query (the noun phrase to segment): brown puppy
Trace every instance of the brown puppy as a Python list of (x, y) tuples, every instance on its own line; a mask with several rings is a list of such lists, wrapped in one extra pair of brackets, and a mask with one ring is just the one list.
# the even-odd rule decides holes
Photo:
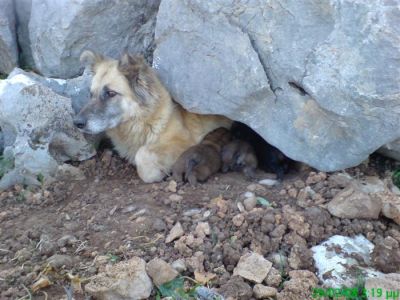
[(258, 162), (255, 152), (252, 146), (248, 143), (242, 140), (234, 140), (223, 147), (222, 152), (222, 171), (227, 172), (228, 170), (237, 171), (242, 171), (246, 176), (250, 178), (254, 178)]
[(182, 154), (173, 166), (172, 171), (174, 180), (178, 182), (187, 181), (192, 185), (194, 185), (198, 182), (204, 182), (212, 175), (219, 171), (221, 167), (221, 158), (220, 154), (223, 146), (230, 142), (231, 137), (230, 131), (224, 128), (219, 128), (206, 135), (200, 144), (191, 147)]

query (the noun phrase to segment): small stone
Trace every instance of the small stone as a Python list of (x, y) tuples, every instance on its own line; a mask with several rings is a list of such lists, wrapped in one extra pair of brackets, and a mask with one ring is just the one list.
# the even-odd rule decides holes
[(184, 231), (180, 222), (177, 222), (173, 227), (170, 232), (166, 238), (166, 243), (169, 243), (180, 237), (184, 235)]
[(142, 259), (138, 257), (134, 257), (126, 261), (120, 262), (105, 269), (105, 271), (94, 276), (91, 280), (85, 287), (85, 291), (97, 299), (109, 300), (118, 299), (148, 299), (152, 290), (152, 282), (146, 271), (146, 262)]
[(163, 260), (158, 258), (155, 258), (148, 262), (146, 266), (146, 270), (148, 274), (152, 279), (154, 284), (157, 286), (159, 286), (176, 278), (179, 274), (174, 268)]
[(244, 206), (247, 211), (251, 211), (252, 209), (256, 207), (257, 203), (257, 201), (255, 197), (249, 197), (251, 198), (246, 198), (243, 202)]
[(156, 231), (160, 232), (164, 232), (167, 228), (167, 226), (165, 222), (161, 219), (159, 218), (154, 218), (152, 224), (152, 228)]
[(204, 272), (204, 263), (205, 257), (203, 252), (199, 251), (196, 251), (192, 257), (186, 259), (186, 265), (191, 272), (197, 271), (198, 272)]
[(386, 217), (393, 220), (396, 223), (400, 225), (400, 198), (399, 196), (395, 194), (390, 192), (385, 192), (387, 193), (380, 193), (376, 195), (381, 199), (383, 204), (382, 207), (382, 214)]
[(238, 214), (233, 217), (232, 222), (235, 226), (240, 227), (243, 223), (245, 219), (246, 218), (242, 215), (244, 214)]
[(290, 280), (283, 283), (283, 290), (277, 294), (277, 300), (279, 300), (312, 299), (310, 296), (310, 290), (317, 285), (318, 281), (317, 277), (311, 272), (307, 270), (298, 270), (294, 271), (290, 271), (289, 276)]
[(234, 270), (233, 274), (238, 275), (246, 279), (256, 283), (261, 283), (266, 277), (268, 273), (272, 266), (272, 263), (264, 258), (263, 256), (257, 253), (249, 253), (242, 256), (239, 261), (238, 264)]
[(265, 282), (267, 286), (279, 287), (282, 281), (282, 277), (280, 271), (273, 267), (272, 267), (269, 272), (265, 280), (263, 281)]
[(288, 195), (292, 198), (296, 198), (298, 194), (298, 192), (296, 188), (292, 188), (288, 190)]
[(353, 219), (357, 218), (370, 219), (377, 219), (381, 211), (382, 205), (381, 200), (377, 197), (372, 197), (367, 193), (363, 191), (359, 184), (353, 183), (348, 187), (340, 192), (328, 203), (327, 208), (329, 212), (333, 215), (337, 217), (344, 218), (349, 218)]
[(305, 181), (298, 179), (300, 180), (296, 180), (294, 183), (294, 186), (298, 189), (304, 188), (306, 186), (304, 182)]
[(73, 258), (67, 255), (62, 255), (56, 254), (52, 256), (47, 260), (47, 261), (49, 265), (53, 267), (54, 269), (58, 270), (63, 268), (68, 269), (72, 267), (73, 265)]
[[(388, 274), (383, 274), (376, 278), (371, 277), (366, 279), (365, 284), (365, 289), (368, 291), (376, 290), (375, 291), (379, 290), (382, 292), (381, 295), (385, 295), (386, 299), (390, 299), (388, 295), (393, 295), (392, 299), (396, 299), (395, 295), (399, 296), (400, 278), (400, 273), (392, 273)], [(368, 300), (380, 300), (384, 298), (382, 297), (377, 294), (373, 295), (369, 294)]]
[(243, 194), (244, 198), (248, 198), (255, 197), (255, 194), (252, 192), (248, 191)]
[(66, 235), (57, 240), (57, 245), (60, 247), (70, 246), (74, 245), (77, 241), (77, 238), (75, 236), (71, 235)]
[(264, 179), (260, 181), (259, 180), (259, 184), (260, 184), (271, 187), (278, 184), (279, 182), (278, 180), (272, 179)]
[(109, 212), (109, 215), (112, 216), (113, 216), (116, 211), (118, 207), (116, 204)]
[(196, 225), (195, 234), (198, 238), (199, 237), (205, 238), (203, 237), (210, 235), (210, 227), (208, 223), (209, 222), (199, 222), (197, 226)]
[(22, 248), (15, 253), (14, 258), (15, 259), (19, 262), (22, 263), (26, 261), (32, 257), (32, 253), (26, 248)]
[(185, 260), (183, 259), (179, 259), (175, 261), (170, 265), (178, 272), (181, 273), (185, 271), (186, 271), (187, 268), (186, 267)]
[(135, 210), (136, 210), (136, 206), (132, 205), (130, 205), (128, 206), (123, 209), (122, 208), (122, 213), (129, 213)]
[(171, 180), (168, 185), (167, 188), (168, 191), (174, 193), (178, 192), (177, 191), (177, 182), (173, 180)]
[(237, 276), (232, 276), (226, 283), (222, 285), (218, 291), (221, 294), (226, 297), (227, 300), (229, 299), (233, 299), (248, 300), (252, 297), (253, 292), (251, 288), (241, 277)]
[(270, 297), (275, 297), (277, 293), (277, 288), (265, 286), (261, 284), (256, 284), (253, 288), (253, 295), (254, 295), (256, 299), (266, 299)]
[(55, 252), (55, 248), (56, 248), (55, 244), (50, 238), (47, 234), (42, 234), (40, 237), (40, 239), (37, 248), (38, 248), (40, 253), (44, 255), (50, 256), (51, 255)]
[(244, 212), (245, 210), (245, 209), (244, 205), (240, 202), (238, 202), (237, 205), (238, 209), (240, 212)]
[(169, 196), (169, 200), (171, 200), (173, 202), (179, 202), (183, 200), (183, 196), (176, 194), (172, 194)]

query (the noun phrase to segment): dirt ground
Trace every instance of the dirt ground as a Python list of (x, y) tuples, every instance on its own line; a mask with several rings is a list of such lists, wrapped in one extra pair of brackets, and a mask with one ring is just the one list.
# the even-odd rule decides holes
[[(361, 232), (376, 244), (388, 235), (400, 235), (400, 226), (387, 219), (372, 221), (340, 219), (332, 216), (324, 209), (324, 204), (345, 186), (331, 179), (332, 174), (318, 173), (308, 167), (293, 171), (278, 185), (270, 187), (257, 184), (258, 180), (274, 176), (259, 171), (255, 180), (249, 181), (240, 173), (217, 174), (206, 183), (193, 187), (186, 185), (175, 188), (168, 180), (155, 184), (145, 184), (140, 181), (134, 168), (109, 150), (105, 150), (94, 158), (78, 165), (87, 178), (81, 181), (55, 183), (31, 190), (19, 187), (0, 193), (0, 299), (29, 299), (28, 290), (37, 277), (45, 272), (49, 257), (59, 253), (67, 256), (63, 269), (49, 274), (52, 284), (32, 295), (32, 299), (67, 299), (65, 290), (70, 284), (66, 274), (77, 275), (83, 282), (104, 269), (101, 258), (114, 263), (137, 255), (147, 261), (157, 256), (171, 263), (180, 258), (200, 257), (204, 259), (204, 271), (218, 274), (212, 287), (221, 287), (231, 278), (233, 270), (242, 254), (249, 249), (263, 254), (282, 275), (288, 273), (294, 264), (281, 263), (289, 258), (295, 260), (297, 269), (315, 271), (309, 248), (336, 234), (350, 236)], [(356, 177), (371, 176), (388, 177), (396, 163), (375, 155), (369, 162), (345, 171)], [(165, 244), (165, 237), (178, 220), (186, 233), (195, 232), (198, 222), (208, 222), (211, 233), (205, 237), (193, 236), (193, 242)], [(253, 192), (259, 199), (257, 203), (243, 203), (245, 193)], [(317, 193), (310, 197), (301, 192), (308, 185)], [(184, 275), (192, 278), (195, 266), (189, 265)], [(84, 293), (74, 295), (74, 299), (88, 299)]]

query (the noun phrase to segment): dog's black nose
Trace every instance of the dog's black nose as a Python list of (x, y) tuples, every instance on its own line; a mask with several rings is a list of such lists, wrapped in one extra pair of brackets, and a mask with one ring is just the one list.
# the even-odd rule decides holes
[(86, 125), (86, 120), (83, 118), (78, 116), (74, 118), (73, 122), (76, 127), (80, 129), (83, 129)]

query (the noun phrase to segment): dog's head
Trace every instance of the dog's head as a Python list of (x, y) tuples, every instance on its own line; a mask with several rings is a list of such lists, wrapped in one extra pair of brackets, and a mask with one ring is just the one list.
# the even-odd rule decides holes
[(81, 130), (86, 133), (95, 134), (114, 128), (123, 123), (129, 120), (133, 120), (137, 118), (144, 118), (156, 101), (157, 95), (153, 92), (154, 84), (158, 84), (157, 78), (150, 67), (146, 63), (143, 57), (125, 54), (118, 60), (107, 58), (89, 51), (84, 51), (80, 59), (82, 63), (92, 71), (93, 75), (90, 91), (90, 100), (82, 109), (74, 119), (74, 124)]

